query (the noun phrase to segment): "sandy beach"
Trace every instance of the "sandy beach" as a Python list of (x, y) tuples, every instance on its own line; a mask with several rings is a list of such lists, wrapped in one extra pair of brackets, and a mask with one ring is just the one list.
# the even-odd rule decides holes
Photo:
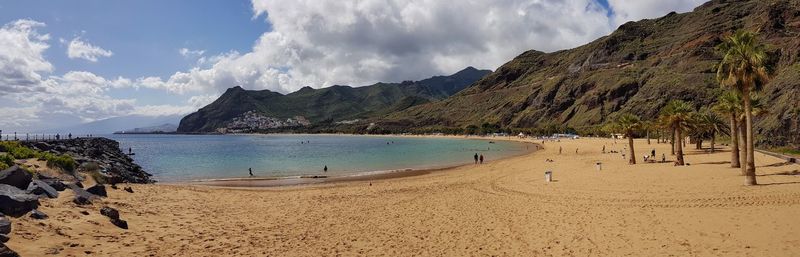
[[(627, 141), (606, 139), (579, 139), (545, 143), (543, 151), (496, 161), (488, 156), (489, 163), (428, 172), (415, 176), (263, 188), (223, 188), (200, 185), (132, 185), (134, 193), (111, 189), (108, 197), (87, 207), (75, 207), (69, 189), (56, 199), (43, 199), (41, 210), (51, 216), (45, 220), (33, 220), (27, 217), (12, 219), (14, 227), (8, 246), (24, 256), (85, 256), (349, 256), (773, 256), (800, 256), (800, 221), (800, 166), (760, 153), (756, 154), (760, 186), (746, 187), (738, 169), (729, 168), (730, 153), (725, 148), (713, 154), (687, 147), (687, 166), (677, 168), (670, 163), (628, 164), (619, 153), (602, 154), (601, 149), (622, 151)], [(105, 205), (118, 209), (131, 228), (124, 231), (112, 225), (98, 210)], [(638, 161), (653, 148), (659, 158), (665, 152), (670, 161), (669, 145), (636, 140)], [(553, 170), (555, 182), (544, 182), (544, 170)], [(603, 163), (601, 172), (594, 167), (597, 162)]]

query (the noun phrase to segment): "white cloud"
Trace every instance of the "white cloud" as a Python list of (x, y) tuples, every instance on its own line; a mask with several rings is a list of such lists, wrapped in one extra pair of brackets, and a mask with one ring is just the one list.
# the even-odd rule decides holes
[(273, 30), (262, 35), (249, 53), (224, 55), (214, 60), (205, 59), (207, 66), (176, 73), (161, 83), (149, 83), (174, 92), (219, 93), (230, 87), (241, 86), (250, 89), (268, 89), (285, 93), (296, 90), (303, 86), (323, 87), (338, 84), (359, 86), (380, 81), (398, 81), (421, 78), (454, 72), (471, 65), (483, 68), (495, 68), (526, 50), (535, 49), (550, 51), (577, 46), (609, 32), (610, 22), (605, 10), (592, 0), (570, 0), (534, 2), (521, 0), (448, 2), (431, 0), (425, 1), (397, 1), (390, 4), (377, 0), (355, 1), (266, 1), (254, 0), (253, 5), (255, 16), (266, 13)]
[(180, 48), (178, 52), (183, 56), (189, 58), (198, 58), (204, 55), (205, 51), (206, 50), (193, 50), (186, 48)]
[(91, 44), (82, 40), (80, 37), (76, 37), (69, 42), (67, 53), (68, 57), (72, 59), (80, 58), (92, 62), (97, 62), (99, 57), (109, 57), (113, 55), (113, 52)]
[(39, 85), (43, 75), (52, 72), (53, 68), (52, 64), (45, 59), (42, 54), (49, 46), (46, 41), (49, 40), (49, 35), (38, 33), (37, 29), (46, 25), (43, 23), (24, 19), (8, 23), (0, 28), (0, 95), (43, 90)]
[(670, 0), (666, 1), (662, 0), (608, 0), (609, 5), (612, 9), (615, 28), (620, 25), (626, 22), (639, 20), (647, 18), (653, 18), (663, 16), (672, 11), (681, 12), (687, 12), (707, 1), (708, 0)]
[(515, 0), (496, 1), (484, 0), (469, 1), (403, 0), (388, 3), (378, 0), (315, 1), (311, 0), (283, 1), (252, 0), (254, 19), (265, 16), (274, 30), (263, 34), (248, 53), (219, 56), (216, 60), (200, 58), (198, 67), (184, 72), (178, 72), (164, 81), (158, 80), (158, 87), (176, 93), (197, 92), (221, 92), (232, 86), (242, 86), (249, 89), (266, 89), (287, 93), (304, 86), (323, 87), (339, 84), (358, 86), (381, 81), (392, 82), (452, 73), (467, 66), (494, 69), (526, 50), (534, 49), (548, 52), (579, 46), (609, 33), (620, 24), (632, 19), (657, 17), (673, 10), (686, 11), (700, 4), (703, 0), (658, 1), (654, 0), (611, 0), (612, 16), (594, 0), (561, 0), (539, 1)]

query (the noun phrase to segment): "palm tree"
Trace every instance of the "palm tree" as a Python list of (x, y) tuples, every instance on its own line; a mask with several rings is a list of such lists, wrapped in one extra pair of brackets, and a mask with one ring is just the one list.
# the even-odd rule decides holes
[(739, 31), (732, 35), (726, 38), (724, 42), (719, 45), (718, 49), (723, 53), (723, 57), (717, 68), (717, 78), (723, 86), (731, 88), (741, 93), (744, 105), (746, 140), (745, 147), (747, 147), (745, 169), (746, 178), (745, 185), (756, 185), (757, 183), (755, 174), (756, 170), (754, 158), (754, 142), (752, 108), (750, 100), (751, 92), (758, 92), (769, 80), (770, 75), (767, 61), (768, 57), (765, 46), (759, 43), (755, 34), (751, 32)]
[(741, 99), (740, 95), (733, 91), (728, 91), (719, 97), (717, 104), (712, 108), (716, 111), (729, 117), (730, 127), (729, 133), (731, 140), (731, 168), (741, 168), (739, 150), (739, 139), (738, 141), (739, 133), (739, 116), (742, 112)]
[(708, 110), (705, 110), (698, 113), (697, 118), (697, 122), (699, 123), (699, 127), (703, 130), (703, 138), (707, 138), (711, 140), (711, 153), (715, 152), (715, 144), (716, 136), (719, 134), (727, 135), (729, 131), (728, 127), (722, 119), (715, 113)]
[(677, 157), (676, 165), (685, 165), (683, 153), (683, 133), (691, 129), (691, 114), (694, 109), (690, 103), (680, 100), (671, 100), (661, 111), (660, 121), (663, 125), (671, 129), (674, 134), (673, 144)]
[(630, 156), (629, 159), (629, 164), (636, 164), (636, 157), (634, 147), (634, 140), (635, 134), (643, 128), (643, 123), (638, 116), (629, 113), (625, 113), (618, 117), (613, 127), (617, 130), (623, 133), (628, 140), (630, 150), (629, 151)]

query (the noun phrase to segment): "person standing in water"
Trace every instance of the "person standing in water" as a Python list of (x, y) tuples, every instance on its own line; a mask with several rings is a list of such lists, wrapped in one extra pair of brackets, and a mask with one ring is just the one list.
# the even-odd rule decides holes
[(252, 169), (253, 168), (249, 168), (249, 173), (250, 177), (253, 177), (254, 175)]
[(484, 156), (482, 154), (479, 156), (479, 160), (480, 164), (483, 164), (484, 160)]
[(476, 153), (475, 152), (474, 159), (474, 163), (477, 164), (478, 164), (479, 158), (478, 154)]
[(323, 171), (326, 172), (328, 171), (328, 169), (327, 165), (325, 165)]

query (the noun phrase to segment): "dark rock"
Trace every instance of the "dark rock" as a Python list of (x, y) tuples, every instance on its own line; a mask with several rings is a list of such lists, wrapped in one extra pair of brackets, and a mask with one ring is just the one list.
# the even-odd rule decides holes
[(9, 241), (11, 239), (7, 236), (9, 235), (4, 234), (0, 234), (0, 243), (5, 243)]
[(119, 188), (115, 185), (117, 184), (113, 184), (110, 186), (112, 189), (116, 189), (115, 190)]
[(105, 216), (109, 217), (111, 219), (119, 219), (119, 213), (116, 209), (109, 207), (105, 206), (100, 209), (100, 213)]
[(46, 183), (40, 180), (32, 180), (27, 189), (27, 193), (38, 195), (42, 195), (46, 196), (50, 198), (57, 198), (59, 194), (57, 190)]
[(73, 200), (73, 204), (74, 203), (78, 205), (88, 205), (92, 204), (91, 199), (84, 196), (78, 195), (76, 195)]
[(126, 187), (125, 186), (124, 191), (126, 191), (130, 193), (134, 193), (132, 188), (130, 187)]
[(0, 243), (0, 257), (20, 257), (20, 255), (6, 246), (5, 244)]
[(34, 219), (47, 219), (49, 216), (46, 214), (40, 211), (35, 209), (36, 210), (32, 210), (29, 216), (30, 217)]
[(84, 210), (80, 211), (80, 213), (84, 215), (89, 215), (89, 212)]
[(0, 171), (0, 184), (4, 184), (13, 186), (23, 190), (27, 188), (32, 179), (32, 175), (18, 166), (15, 165), (11, 167), (4, 170)]
[(10, 220), (8, 218), (4, 217), (0, 217), (0, 234), (8, 234), (11, 232), (12, 228), (12, 224)]
[(85, 190), (95, 195), (103, 197), (107, 197), (107, 192), (104, 185), (102, 184), (97, 184)]
[(80, 188), (84, 188), (84, 185), (79, 181), (78, 181), (74, 183), (74, 185)]
[(40, 179), (45, 183), (46, 183), (57, 191), (64, 191), (67, 187), (68, 186), (61, 181), (61, 180), (54, 178), (48, 178), (46, 179)]
[(19, 217), (38, 207), (39, 204), (37, 196), (28, 194), (24, 191), (19, 189), (16, 187), (4, 184), (0, 184), (0, 212), (13, 217)]
[(128, 225), (126, 221), (121, 219), (111, 219), (111, 223), (115, 225), (120, 228), (124, 229), (128, 229)]
[(98, 197), (95, 195), (90, 193), (82, 188), (81, 188), (74, 184), (70, 184), (69, 186), (71, 190), (75, 193), (75, 197), (73, 200), (73, 202), (79, 205), (86, 205), (91, 204), (91, 201)]

